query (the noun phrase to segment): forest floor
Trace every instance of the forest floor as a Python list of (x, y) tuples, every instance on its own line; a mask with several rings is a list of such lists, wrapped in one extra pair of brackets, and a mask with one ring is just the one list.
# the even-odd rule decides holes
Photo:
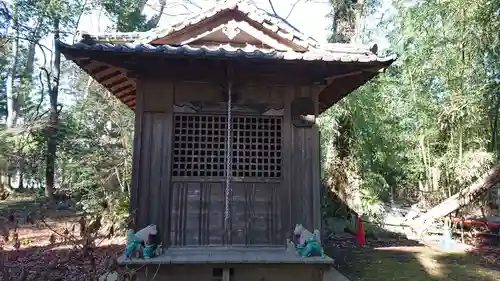
[[(98, 280), (96, 279), (87, 279), (90, 273), (97, 277), (106, 272), (110, 261), (123, 251), (124, 237), (115, 237), (108, 239), (101, 235), (95, 238), (94, 242), (97, 246), (88, 251), (84, 250), (85, 245), (78, 233), (80, 216), (72, 211), (64, 210), (53, 210), (45, 211), (43, 218), (26, 219), (28, 214), (40, 209), (40, 203), (28, 196), (17, 196), (4, 201), (0, 201), (0, 234), (4, 237), (0, 237), (0, 280), (46, 280), (61, 281)], [(5, 220), (12, 214), (18, 222), (16, 227)], [(5, 237), (4, 229), (7, 224), (9, 229), (8, 236)], [(16, 240), (18, 241), (16, 250)]]
[(335, 242), (325, 249), (326, 253), (335, 259), (338, 270), (352, 281), (380, 281), (384, 280), (413, 281), (496, 281), (500, 275), (500, 247), (464, 250), (459, 250), (452, 253), (441, 251), (437, 245), (431, 246), (408, 240), (392, 241), (368, 241), (367, 246), (358, 246), (351, 240), (345, 240)]
[[(78, 233), (80, 216), (70, 211), (44, 211), (44, 218), (26, 219), (31, 212), (40, 209), (40, 203), (29, 197), (18, 196), (0, 203), (0, 223), (0, 231), (7, 217), (13, 214), (18, 222), (17, 227), (10, 229), (7, 239), (0, 237), (0, 280), (21, 280), (28, 275), (27, 280), (47, 280), (74, 281), (85, 280), (91, 271), (98, 277), (109, 269), (109, 262), (122, 253), (125, 238), (121, 236), (108, 239), (101, 236), (106, 236), (107, 228), (103, 227), (102, 235), (94, 241), (96, 245), (89, 256), (83, 249), (83, 244)], [(339, 270), (352, 281), (388, 281), (392, 280), (413, 281), (497, 281), (500, 274), (500, 247), (493, 248), (489, 247), (475, 248), (471, 251), (461, 251), (454, 253), (443, 253), (436, 247), (431, 247), (407, 240), (391, 241), (368, 241), (367, 245), (362, 247), (355, 245), (352, 239), (331, 242), (325, 249), (326, 253), (335, 259)], [(16, 249), (15, 240), (19, 241)]]

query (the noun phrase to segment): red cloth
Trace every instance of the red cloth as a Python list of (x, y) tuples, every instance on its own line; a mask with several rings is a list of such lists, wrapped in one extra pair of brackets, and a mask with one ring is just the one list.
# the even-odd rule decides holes
[(361, 216), (358, 216), (357, 228), (356, 237), (355, 239), (357, 244), (361, 245), (365, 245), (366, 244), (364, 228)]

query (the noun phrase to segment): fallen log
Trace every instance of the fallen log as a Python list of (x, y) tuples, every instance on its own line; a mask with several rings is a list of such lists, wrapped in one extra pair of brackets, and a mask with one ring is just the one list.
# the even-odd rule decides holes
[(486, 219), (476, 218), (463, 218), (451, 217), (445, 216), (447, 217), (442, 217), (441, 220), (444, 221), (448, 219), (452, 222), (458, 223), (462, 222), (465, 226), (477, 226), (475, 227), (483, 226), (489, 228), (495, 228), (500, 227), (500, 221), (487, 221)]
[(500, 165), (496, 165), (487, 172), (479, 179), (475, 183), (459, 192), (451, 197), (445, 200), (425, 213), (423, 215), (412, 221), (409, 224), (413, 231), (420, 237), (422, 237), (423, 233), (428, 229), (435, 220), (447, 215), (477, 200), (480, 195), (495, 185), (500, 182)]

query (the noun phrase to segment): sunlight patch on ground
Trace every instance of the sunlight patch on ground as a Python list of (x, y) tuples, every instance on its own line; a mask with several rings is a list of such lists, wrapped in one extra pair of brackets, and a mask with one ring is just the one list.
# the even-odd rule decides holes
[(376, 251), (398, 253), (409, 253), (415, 256), (415, 257), (423, 268), (422, 269), (428, 274), (433, 277), (440, 278), (444, 276), (443, 270), (443, 266), (436, 260), (437, 253), (436, 253), (424, 246), (420, 246), (416, 247), (378, 247), (373, 249)]
[(339, 254), (344, 257), (338, 269), (351, 280), (356, 281), (380, 281), (384, 280), (405, 281), (498, 281), (500, 274), (499, 267), (496, 268), (487, 266), (483, 263), (478, 255), (468, 252), (450, 254), (435, 250), (426, 246), (421, 245), (419, 246), (400, 246), (396, 247), (392, 246), (375, 248), (365, 247), (346, 248)]
[(420, 251), (419, 247), (408, 247), (404, 246), (406, 247), (378, 247), (374, 248), (374, 250), (379, 251), (390, 251), (403, 252), (416, 253), (420, 252)]
[(418, 260), (423, 267), (423, 268), (430, 276), (440, 278), (445, 277), (444, 274), (443, 269), (444, 271), (443, 265), (436, 259), (437, 255), (434, 253), (425, 252), (421, 252), (416, 255), (416, 256)]

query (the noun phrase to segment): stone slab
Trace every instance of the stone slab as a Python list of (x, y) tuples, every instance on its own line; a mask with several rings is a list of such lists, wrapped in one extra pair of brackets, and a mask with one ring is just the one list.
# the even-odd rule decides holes
[(130, 259), (123, 256), (118, 258), (118, 263), (124, 265), (162, 264), (257, 264), (261, 263), (268, 264), (320, 264), (325, 265), (334, 263), (333, 259), (327, 256), (321, 257), (313, 257), (305, 258), (286, 251), (282, 248), (269, 248), (225, 247), (173, 247), (164, 251), (163, 255), (150, 259), (134, 258)]

